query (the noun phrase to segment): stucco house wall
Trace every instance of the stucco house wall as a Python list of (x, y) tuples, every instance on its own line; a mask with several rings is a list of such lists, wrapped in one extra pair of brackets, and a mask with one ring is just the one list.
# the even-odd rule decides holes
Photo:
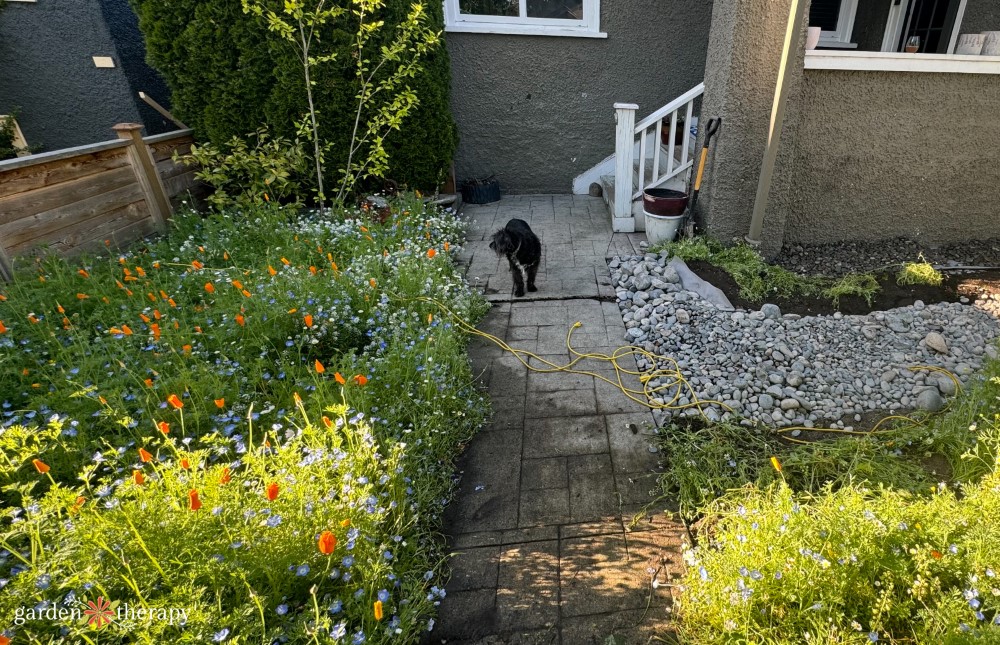
[(713, 2), (706, 0), (602, 0), (600, 29), (609, 35), (606, 39), (543, 36), (522, 36), (447, 32), (446, 39), (452, 66), (452, 110), (459, 129), (460, 141), (455, 163), (458, 180), (496, 174), (505, 193), (569, 193), (573, 178), (614, 153), (614, 102), (637, 102), (639, 119), (702, 82)]
[(848, 239), (883, 239), (901, 236), (931, 244), (1000, 236), (1000, 166), (997, 162), (1000, 142), (1000, 121), (994, 116), (1000, 101), (1000, 80), (994, 75), (805, 70), (800, 99), (801, 110), (794, 154), (785, 172), (791, 173), (789, 208), (784, 228), (784, 242), (827, 242)]
[(1000, 31), (1000, 3), (995, 0), (968, 0), (965, 14), (961, 30), (962, 33), (979, 33), (983, 31)]
[[(137, 98), (137, 91), (145, 91), (163, 105), (169, 106), (169, 94), (157, 75), (144, 61), (145, 51), (135, 16), (126, 0), (39, 0), (31, 3), (8, 2), (0, 14), (0, 63), (4, 67), (0, 79), (0, 115), (19, 109), (18, 122), (29, 144), (42, 146), (49, 151), (116, 138), (111, 126), (121, 122), (140, 122), (147, 126), (147, 135), (177, 129)], [(115, 68), (96, 68), (92, 56), (111, 56), (115, 63)]]

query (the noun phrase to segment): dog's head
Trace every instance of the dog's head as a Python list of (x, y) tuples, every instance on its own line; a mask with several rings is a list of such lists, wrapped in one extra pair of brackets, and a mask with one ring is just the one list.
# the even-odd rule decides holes
[(503, 257), (516, 251), (516, 244), (514, 238), (508, 230), (504, 229), (499, 229), (492, 236), (489, 248), (495, 252), (498, 256)]

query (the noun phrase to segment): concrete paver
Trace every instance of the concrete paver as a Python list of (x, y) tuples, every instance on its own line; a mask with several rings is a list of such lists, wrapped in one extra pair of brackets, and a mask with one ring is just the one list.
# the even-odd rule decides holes
[[(627, 398), (616, 386), (586, 375), (528, 370), (516, 357), (477, 337), (468, 345), (474, 373), (491, 398), (495, 417), (470, 443), (458, 463), (461, 479), (457, 495), (446, 511), (445, 526), (453, 551), (453, 575), (430, 641), (476, 645), (527, 644), (550, 645), (604, 644), (613, 635), (616, 645), (646, 643), (671, 631), (669, 587), (665, 584), (680, 574), (679, 545), (684, 535), (683, 526), (660, 513), (634, 518), (636, 511), (656, 500), (657, 454), (650, 451), (652, 416), (647, 408)], [(481, 288), (494, 306), (479, 328), (502, 339), (513, 347), (537, 354), (527, 362), (540, 371), (565, 364), (578, 357), (567, 346), (567, 333), (575, 323), (570, 344), (579, 353), (613, 354), (624, 342), (625, 329), (610, 284), (606, 257), (636, 253), (643, 234), (613, 234), (603, 200), (582, 196), (509, 196), (495, 204), (465, 207), (469, 238), (461, 257), (469, 282)], [(544, 245), (537, 292), (513, 299), (508, 265), (487, 248), (490, 235), (514, 216), (528, 221)], [(575, 366), (616, 382), (615, 368), (609, 363), (584, 359)], [(626, 355), (617, 361), (622, 369), (636, 371), (634, 358)], [(635, 376), (625, 374), (622, 381), (631, 389), (642, 390)]]

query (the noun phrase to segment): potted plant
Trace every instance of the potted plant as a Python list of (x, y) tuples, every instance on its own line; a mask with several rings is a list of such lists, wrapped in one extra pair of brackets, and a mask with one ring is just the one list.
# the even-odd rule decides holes
[[(683, 142), (683, 137), (687, 135), (687, 130), (684, 116), (679, 116), (676, 124), (674, 141), (675, 145), (681, 145)], [(670, 142), (670, 121), (665, 118), (661, 131), (661, 142), (663, 146), (669, 146)]]
[(472, 204), (485, 204), (499, 201), (501, 197), (499, 181), (494, 176), (490, 176), (484, 179), (468, 179), (463, 182), (462, 187), (462, 198), (464, 202)]

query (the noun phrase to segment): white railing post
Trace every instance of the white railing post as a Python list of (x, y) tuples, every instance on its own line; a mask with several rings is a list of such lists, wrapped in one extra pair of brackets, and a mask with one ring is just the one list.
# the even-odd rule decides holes
[(632, 218), (632, 192), (634, 167), (635, 115), (639, 105), (631, 103), (615, 103), (615, 110), (616, 126), (615, 173), (614, 218)]

